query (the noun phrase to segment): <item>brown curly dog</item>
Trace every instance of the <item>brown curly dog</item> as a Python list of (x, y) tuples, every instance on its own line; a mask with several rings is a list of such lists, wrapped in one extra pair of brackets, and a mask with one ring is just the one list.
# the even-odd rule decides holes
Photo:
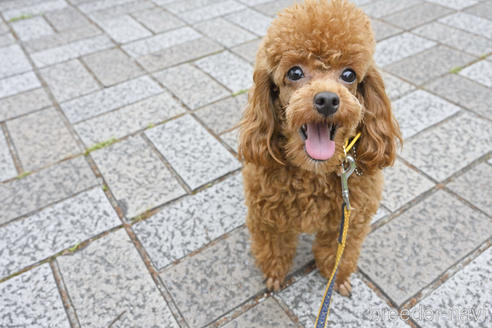
[(370, 228), (371, 218), (378, 209), (383, 185), (382, 168), (393, 164), (398, 143), (401, 139), (398, 125), (392, 113), (390, 102), (385, 92), (383, 81), (372, 60), (375, 43), (368, 17), (351, 3), (343, 0), (323, 1), (307, 0), (302, 4), (298, 4), (284, 10), (273, 22), (257, 53), (254, 76), (254, 83), (249, 95), (249, 103), (241, 123), (239, 153), (245, 164), (243, 170), (246, 200), (248, 208), (247, 225), (252, 237), (252, 251), (258, 265), (265, 275), (267, 288), (278, 290), (288, 272), (295, 254), (298, 236), (302, 232), (316, 234), (313, 250), (317, 266), (324, 277), (329, 277), (334, 264), (342, 201), (339, 173), (341, 166), (344, 141), (361, 131), (361, 136), (356, 145), (356, 161), (360, 176), (355, 174), (349, 179), (350, 199), (353, 208), (346, 247), (338, 272), (335, 288), (343, 295), (351, 295), (350, 275), (355, 271), (362, 243)]

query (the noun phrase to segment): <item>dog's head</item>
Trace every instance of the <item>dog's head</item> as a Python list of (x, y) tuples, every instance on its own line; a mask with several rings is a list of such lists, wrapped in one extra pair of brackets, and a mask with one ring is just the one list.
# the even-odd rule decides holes
[(360, 10), (346, 0), (307, 0), (302, 4), (298, 4), (284, 10), (273, 22), (257, 53), (254, 76), (254, 83), (249, 95), (249, 104), (245, 112), (241, 126), (239, 153), (245, 161), (264, 166), (291, 165), (318, 172), (332, 172), (340, 165), (344, 141), (358, 132), (362, 134), (357, 146), (357, 165), (367, 172), (390, 165), (394, 162), (398, 138), (401, 142), (398, 125), (391, 111), (390, 102), (385, 92), (382, 78), (376, 69), (372, 58), (375, 44), (369, 18)]

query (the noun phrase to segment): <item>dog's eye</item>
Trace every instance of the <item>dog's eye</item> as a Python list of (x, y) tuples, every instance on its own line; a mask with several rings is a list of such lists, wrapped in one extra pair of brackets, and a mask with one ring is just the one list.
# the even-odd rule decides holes
[(302, 70), (299, 66), (294, 66), (296, 67), (293, 67), (288, 71), (287, 76), (290, 80), (295, 81), (296, 81), (304, 77), (304, 74)]
[(348, 68), (343, 71), (340, 77), (341, 79), (347, 83), (352, 83), (354, 82), (356, 78), (356, 74), (352, 69)]

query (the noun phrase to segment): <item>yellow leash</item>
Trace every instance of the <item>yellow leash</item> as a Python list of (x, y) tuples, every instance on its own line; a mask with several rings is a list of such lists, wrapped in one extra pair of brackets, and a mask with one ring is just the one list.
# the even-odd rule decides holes
[[(349, 144), (347, 139), (344, 146), (345, 159), (342, 163), (342, 171), (341, 178), (343, 203), (342, 206), (342, 215), (338, 240), (338, 244), (334, 266), (326, 287), (322, 301), (315, 324), (315, 328), (326, 328), (327, 326), (331, 302), (336, 276), (341, 258), (345, 247), (348, 229), (351, 210), (349, 199), (348, 183), (348, 179), (355, 169), (355, 161), (351, 156), (347, 154), (360, 137), (361, 133), (358, 133)], [(349, 165), (348, 169), (345, 169), (344, 164), (346, 161)]]

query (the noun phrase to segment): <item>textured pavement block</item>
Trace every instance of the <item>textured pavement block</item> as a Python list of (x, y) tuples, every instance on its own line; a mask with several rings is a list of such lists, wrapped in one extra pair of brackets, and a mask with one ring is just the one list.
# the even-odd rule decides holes
[(253, 10), (249, 9), (246, 9), (241, 11), (225, 16), (226, 19), (242, 27), (243, 28), (252, 32), (259, 36), (263, 36), (266, 34), (267, 30), (270, 25), (272, 18), (264, 15)]
[(45, 1), (37, 1), (25, 6), (18, 6), (9, 10), (7, 10), (2, 13), (5, 19), (8, 20), (24, 15), (32, 16), (41, 15), (50, 11), (64, 8), (67, 6), (67, 2), (64, 0), (47, 0)]
[(492, 100), (492, 90), (461, 76), (454, 74), (449, 74), (424, 86), (424, 88), (456, 103), (463, 107), (489, 118), (492, 118), (492, 107), (488, 105), (491, 98)]
[(191, 11), (197, 8), (202, 7), (216, 3), (218, 3), (225, 0), (183, 0), (179, 1), (167, 0), (155, 0), (156, 3), (161, 6), (167, 8), (165, 9), (175, 14), (184, 13), (182, 12)]
[(442, 99), (422, 90), (417, 90), (395, 101), (392, 106), (394, 114), (399, 124), (402, 135), (404, 139), (410, 138), (425, 129), (460, 111), (460, 108)]
[(372, 27), (375, 38), (376, 41), (380, 41), (396, 34), (398, 34), (403, 31), (401, 29), (386, 23), (378, 20), (372, 19), (371, 22), (371, 27)]
[(485, 154), (492, 149), (490, 142), (492, 135), (490, 128), (490, 123), (475, 116), (469, 113), (464, 113), (432, 129), (423, 132), (414, 138), (407, 140), (403, 149), (401, 155), (407, 161), (435, 179), (441, 181), (447, 178), (457, 171), (463, 168), (479, 157)]
[(143, 74), (143, 70), (136, 64), (134, 60), (129, 57), (119, 49), (114, 48), (112, 49), (106, 50), (83, 57), (83, 61), (87, 64), (88, 67), (105, 86), (110, 86), (136, 77)]
[(104, 89), (95, 93), (63, 103), (61, 106), (70, 122), (75, 123), (112, 110), (132, 103), (162, 92), (162, 88), (155, 82), (147, 76), (144, 76), (139, 78), (122, 83), (109, 88)]
[(76, 58), (81, 56), (112, 47), (114, 45), (107, 36), (103, 35), (68, 43), (70, 44), (63, 45), (53, 48), (37, 52), (31, 55), (32, 59), (37, 66), (41, 68), (61, 62)]
[(194, 26), (197, 30), (205, 34), (212, 39), (213, 39), (227, 47), (232, 47), (239, 44), (255, 39), (257, 36), (221, 18), (215, 19), (200, 23)]
[(488, 53), (492, 51), (492, 45), (490, 40), (478, 35), (454, 28), (453, 27), (436, 22), (432, 22), (432, 23), (424, 25), (412, 31), (414, 33), (427, 38), (450, 46), (465, 52), (479, 56)]
[(222, 86), (202, 71), (190, 64), (184, 64), (179, 66), (173, 67), (154, 74), (154, 75), (161, 83), (178, 97), (186, 105), (192, 110), (225, 97), (229, 95), (229, 92)]
[(433, 182), (422, 175), (409, 168), (398, 159), (392, 167), (385, 168), (384, 172), (385, 184), (383, 192), (383, 197), (382, 204), (392, 211), (395, 211), (404, 205), (417, 197), (434, 186)]
[(372, 17), (378, 18), (392, 14), (407, 8), (409, 8), (422, 3), (423, 1), (418, 0), (414, 0), (400, 1), (396, 2), (392, 0), (383, 0), (379, 1), (372, 1), (369, 3), (362, 5), (361, 8), (367, 14)]
[(394, 101), (408, 93), (416, 89), (415, 87), (408, 83), (394, 76), (384, 72), (382, 72), (382, 76), (385, 84), (385, 90), (389, 98)]
[(146, 134), (171, 165), (175, 171), (179, 174), (191, 189), (195, 189), (240, 167), (239, 161), (233, 156), (190, 115), (186, 115), (157, 127), (146, 131)]
[(114, 138), (118, 139), (139, 130), (147, 127), (151, 124), (159, 123), (186, 111), (183, 106), (175, 101), (167, 92), (163, 93), (124, 107), (120, 109), (85, 121), (75, 125), (76, 130), (87, 147)]
[(492, 88), (492, 62), (484, 60), (482, 60), (470, 66), (465, 68), (459, 72), (459, 75), (464, 76), (481, 84), (489, 88)]
[(80, 12), (75, 9), (71, 7), (49, 12), (44, 17), (53, 25), (56, 30), (60, 31), (67, 30), (83, 26), (90, 24), (87, 18), (80, 13)]
[(409, 33), (406, 33), (383, 40), (376, 45), (376, 51), (374, 57), (376, 63), (381, 66), (385, 66), (398, 61), (404, 58), (415, 54), (425, 50), (434, 46), (435, 42), (421, 38)]
[(63, 121), (61, 115), (53, 108), (43, 110), (7, 122), (7, 127), (11, 136), (12, 142), (14, 144), (23, 167), (26, 172), (50, 164), (67, 157), (80, 153), (81, 150)]
[(418, 85), (420, 85), (444, 74), (457, 67), (460, 67), (474, 60), (475, 57), (452, 49), (445, 46), (437, 46), (410, 57), (406, 58), (402, 60), (391, 64), (385, 67), (386, 70), (394, 74), (402, 77)]
[(373, 224), (380, 220), (384, 218), (391, 213), (390, 212), (390, 211), (385, 208), (386, 207), (380, 206), (377, 211), (374, 215), (371, 221), (371, 224)]
[[(392, 309), (381, 299), (362, 281), (359, 275), (352, 275), (352, 295), (349, 299), (334, 292), (328, 322), (328, 327), (369, 327), (373, 328), (380, 327), (404, 328), (409, 327), (400, 320), (388, 321), (376, 321), (371, 311), (373, 308), (381, 311), (391, 311)], [(300, 324), (304, 327), (313, 327), (315, 323), (317, 314), (319, 309), (327, 282), (326, 278), (322, 277), (316, 270), (282, 291), (276, 296), (284, 302), (289, 308), (299, 319)]]
[(11, 45), (6, 47), (0, 48), (0, 61), (3, 65), (0, 65), (0, 79), (2, 78), (21, 73), (26, 72), (32, 69), (32, 68), (24, 53), (19, 45)]
[(17, 276), (12, 278), (0, 284), (0, 326), (5, 327), (31, 327), (36, 328), (49, 327), (70, 328), (71, 326), (66, 313), (52, 272), (48, 263)]
[(0, 98), (11, 96), (26, 91), (41, 87), (41, 85), (36, 75), (32, 72), (28, 72), (6, 78), (0, 80)]
[(239, 139), (239, 129), (236, 129), (223, 134), (222, 134), (220, 138), (237, 153), (238, 149), (239, 142), (238, 137)]
[(293, 328), (297, 327), (276, 302), (273, 298), (268, 298), (224, 326), (222, 328), (261, 328), (268, 327), (289, 328)]
[(257, 39), (252, 41), (251, 41), (235, 47), (231, 48), (231, 51), (249, 62), (253, 64), (255, 61), (257, 51), (261, 42), (261, 39)]
[(480, 35), (486, 38), (490, 38), (492, 34), (492, 21), (479, 17), (461, 12), (459, 12), (452, 15), (439, 19), (439, 22), (443, 23), (447, 25)]
[(7, 143), (6, 139), (3, 133), (0, 130), (0, 182), (17, 176), (17, 171), (15, 166), (9, 149)]
[(40, 171), (21, 179), (14, 180), (8, 183), (0, 184), (0, 212), (0, 225), (13, 219), (50, 204), (68, 197), (81, 191), (85, 190), (98, 184), (98, 182), (86, 161), (83, 157), (78, 157)]
[(111, 191), (119, 204), (122, 208), (126, 219), (132, 218), (148, 210), (165, 203), (184, 194), (185, 192), (175, 179), (155, 152), (140, 136), (137, 136), (93, 152), (91, 154)]
[(119, 43), (125, 43), (147, 37), (152, 35), (152, 33), (146, 29), (130, 16), (124, 15), (112, 19), (106, 20), (98, 21), (98, 23), (106, 32), (112, 39)]
[(86, 13), (90, 13), (96, 11), (102, 10), (117, 6), (118, 5), (125, 4), (133, 1), (135, 0), (104, 0), (100, 1), (89, 1), (86, 3), (80, 3), (79, 8), (82, 12)]
[(467, 7), (477, 3), (477, 1), (475, 0), (426, 0), (428, 1), (439, 4), (443, 6), (446, 6), (453, 9), (459, 10)]
[(477, 207), (492, 216), (492, 189), (489, 187), (492, 186), (492, 167), (484, 163), (482, 163), (477, 166), (472, 168), (462, 175), (454, 179), (449, 184), (448, 182), (447, 187), (464, 198)]
[(55, 32), (42, 16), (35, 16), (37, 17), (27, 19), (23, 19), (18, 21), (12, 22), (11, 25), (20, 40), (25, 41), (39, 38), (43, 36), (52, 34)]
[(13, 37), (11, 33), (7, 33), (5, 34), (0, 34), (0, 48), (8, 46), (14, 44), (16, 41), (14, 37)]
[(481, 213), (470, 208), (456, 198), (444, 191), (440, 190), (370, 234), (364, 243), (359, 262), (359, 266), (363, 272), (391, 298), (397, 305), (401, 305), (411, 297), (439, 277), (443, 272), (481, 244), (492, 235), (492, 226), (488, 217)]
[(84, 95), (99, 89), (99, 86), (95, 80), (78, 60), (73, 60), (71, 61), (65, 62), (48, 67), (40, 70), (41, 76), (45, 80), (56, 99), (61, 102)]
[(4, 277), (17, 272), (26, 267), (54, 255), (59, 252), (121, 224), (116, 213), (110, 204), (101, 188), (95, 188), (44, 209), (37, 213), (24, 219), (15, 221), (0, 228), (0, 277)]
[(6, 98), (0, 99), (0, 121), (2, 121), (16, 117), (30, 112), (50, 106), (51, 102), (43, 88), (38, 88), (30, 91), (12, 96)]
[(95, 21), (98, 21), (112, 19), (116, 17), (129, 14), (133, 14), (135, 12), (155, 7), (155, 5), (152, 1), (148, 0), (130, 0), (130, 2), (121, 3), (117, 5), (100, 10), (89, 13), (89, 17)]
[(464, 10), (467, 13), (487, 19), (492, 20), (492, 4), (489, 0), (488, 2), (477, 3), (476, 5), (469, 7)]
[(432, 21), (437, 18), (448, 14), (454, 11), (436, 4), (428, 3), (424, 3), (385, 17), (383, 19), (387, 22), (400, 27), (404, 29), (410, 29), (428, 22)]
[(219, 134), (236, 126), (239, 122), (242, 116), (243, 111), (247, 104), (248, 98), (246, 93), (233, 97), (231, 97), (207, 106), (195, 112), (197, 116), (208, 127), (215, 133)]
[(186, 197), (163, 208), (159, 213), (148, 219), (137, 223), (133, 228), (138, 238), (148, 253), (157, 270), (161, 270), (169, 264), (202, 247), (206, 244), (245, 223), (246, 209), (244, 202), (242, 180), (240, 175), (235, 175), (223, 181), (194, 195)]
[(254, 9), (266, 15), (270, 16), (274, 16), (280, 11), (292, 5), (297, 2), (299, 1), (295, 0), (281, 0), (273, 1), (267, 0), (251, 1), (243, 0), (242, 2), (246, 4), (252, 5), (252, 1), (255, 5), (254, 4)]
[[(455, 327), (467, 327), (471, 328), (480, 327), (486, 328), (492, 321), (492, 316), (490, 300), (492, 299), (492, 248), (489, 248), (443, 284), (411, 309), (416, 312), (412, 317), (420, 326), (425, 328), (432, 327), (442, 327), (447, 325), (452, 322)], [(422, 315), (422, 309), (428, 309), (428, 314), (441, 313), (450, 314), (447, 316), (432, 315), (431, 320)]]
[(253, 68), (251, 65), (235, 55), (227, 51), (207, 57), (196, 62), (196, 65), (204, 71), (219, 81), (233, 92), (238, 92), (250, 88), (252, 84)]
[(249, 237), (245, 230), (237, 230), (227, 238), (222, 240), (210, 247), (163, 272), (160, 276), (175, 301), (178, 308), (191, 328), (202, 327), (265, 289), (262, 274), (254, 265), (254, 261), (249, 252)]
[(112, 324), (118, 327), (164, 327), (175, 328), (179, 327), (165, 301), (153, 281), (139, 254), (123, 228), (89, 244), (86, 248), (71, 255), (62, 256), (57, 259), (61, 273), (81, 325), (89, 328), (107, 327)]
[(165, 31), (183, 26), (185, 23), (174, 16), (163, 10), (159, 8), (151, 8), (136, 12), (133, 15), (138, 21), (153, 32), (156, 33), (160, 33)]
[(246, 8), (244, 5), (236, 1), (230, 0), (220, 2), (216, 3), (189, 11), (180, 14), (178, 15), (187, 22), (192, 24), (200, 21), (207, 20), (213, 18), (233, 12), (241, 10)]

